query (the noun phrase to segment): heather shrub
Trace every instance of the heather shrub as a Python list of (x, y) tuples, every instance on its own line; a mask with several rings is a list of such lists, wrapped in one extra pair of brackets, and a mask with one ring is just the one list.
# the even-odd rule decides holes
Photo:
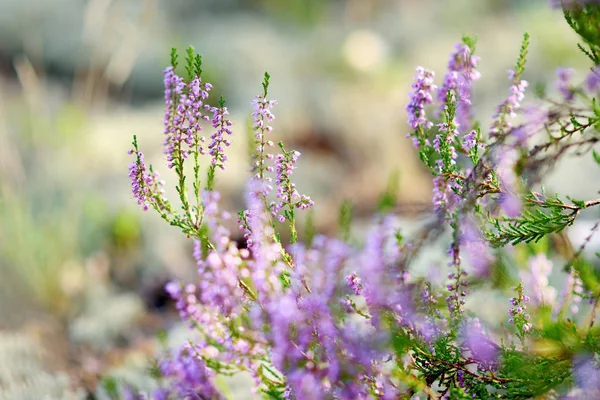
[[(269, 98), (269, 75), (265, 73), (260, 94), (253, 100), (250, 175), (245, 191), (246, 208), (238, 213), (223, 210), (215, 184), (219, 171), (227, 167), (227, 148), (233, 140), (246, 140), (243, 126), (234, 135), (225, 100), (210, 101), (212, 86), (202, 77), (202, 58), (190, 48), (181, 64), (175, 49), (165, 73), (164, 151), (168, 167), (176, 172), (177, 203), (167, 199), (157, 171), (147, 164), (134, 136), (130, 171), (133, 195), (145, 210), (152, 209), (193, 240), (199, 278), (194, 282), (170, 282), (166, 289), (175, 301), (178, 313), (199, 338), (158, 357), (161, 388), (150, 395), (159, 399), (224, 399), (213, 378), (246, 371), (254, 377), (256, 391), (271, 399), (441, 399), (600, 398), (600, 372), (597, 365), (600, 348), (600, 332), (595, 324), (600, 299), (598, 259), (586, 259), (583, 252), (600, 225), (597, 221), (580, 248), (559, 252), (557, 241), (584, 211), (600, 204), (600, 199), (579, 199), (546, 192), (543, 180), (564, 157), (593, 157), (600, 166), (600, 156), (593, 149), (599, 138), (600, 110), (595, 97), (599, 92), (600, 9), (596, 2), (560, 2), (568, 24), (581, 36), (580, 49), (592, 60), (588, 78), (581, 84), (572, 83), (572, 69), (558, 69), (555, 82), (523, 106), (530, 89), (524, 75), (530, 37), (525, 33), (520, 49), (515, 45), (516, 64), (508, 74), (506, 99), (499, 104), (489, 127), (480, 123), (472, 109), (472, 88), (480, 78), (475, 40), (466, 36), (450, 55), (447, 70), (439, 82), (429, 69), (418, 66), (406, 110), (409, 129), (408, 137), (433, 180), (433, 198), (428, 220), (418, 231), (407, 236), (389, 204), (374, 212), (370, 228), (363, 232), (362, 246), (348, 239), (350, 219), (347, 206), (342, 207), (340, 236), (332, 237), (299, 231), (299, 221), (315, 204), (292, 183), (299, 152), (286, 149), (272, 129), (275, 101)], [(447, 248), (447, 267), (434, 266), (424, 274), (413, 270), (420, 254), (442, 244)], [(467, 302), (470, 296), (501, 298), (505, 308), (496, 321)], [(244, 237), (243, 243), (233, 240), (232, 219)], [(201, 168), (203, 157), (211, 161), (206, 169)]]

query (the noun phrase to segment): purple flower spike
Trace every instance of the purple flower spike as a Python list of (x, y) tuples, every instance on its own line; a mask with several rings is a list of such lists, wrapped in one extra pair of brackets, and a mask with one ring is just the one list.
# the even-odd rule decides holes
[(285, 216), (280, 212), (287, 206), (304, 210), (313, 207), (314, 203), (307, 195), (300, 195), (291, 179), (297, 161), (300, 155), (299, 151), (285, 151), (282, 146), (283, 154), (278, 154), (275, 158), (274, 164), (276, 176), (275, 183), (277, 188), (276, 193), (277, 200), (270, 205), (270, 210), (273, 216), (281, 222), (285, 222)]
[(591, 71), (588, 75), (585, 82), (585, 87), (589, 93), (590, 92), (593, 95), (597, 93), (600, 89), (600, 71), (597, 66), (591, 70)]
[[(207, 108), (203, 102), (208, 98), (208, 93), (213, 86), (209, 83), (202, 83), (200, 78), (196, 77), (186, 85), (184, 80), (176, 74), (173, 68), (169, 67), (164, 72), (165, 100), (165, 111), (164, 124), (165, 128), (164, 153), (166, 154), (169, 168), (172, 168), (183, 159), (187, 158), (191, 149), (205, 155), (206, 150), (201, 144), (206, 139), (198, 134), (202, 129), (201, 122), (208, 118), (202, 114)], [(184, 147), (188, 147), (187, 151)]]
[(356, 273), (357, 272), (353, 272), (352, 274), (345, 277), (346, 282), (347, 282), (349, 287), (351, 288), (356, 295), (360, 295), (363, 287), (362, 286), (361, 280)]
[(565, 68), (559, 67), (556, 71), (557, 78), (556, 83), (557, 88), (563, 97), (567, 102), (571, 102), (574, 98), (574, 92), (570, 85), (570, 81), (575, 71), (571, 68)]
[(153, 398), (171, 398), (171, 396), (178, 398), (201, 398), (219, 400), (226, 398), (215, 388), (212, 382), (213, 371), (209, 369), (201, 358), (196, 353), (190, 344), (186, 344), (180, 349), (170, 358), (162, 361), (159, 366), (161, 374), (171, 382), (169, 389), (159, 389)]
[[(490, 129), (490, 136), (495, 136), (510, 131), (513, 126), (511, 122), (517, 116), (516, 111), (521, 107), (521, 103), (525, 96), (525, 90), (528, 85), (528, 81), (522, 80), (519, 82), (513, 82), (513, 84), (510, 88), (508, 98), (499, 105), (494, 115), (495, 120)], [(512, 70), (508, 70), (509, 80), (515, 80), (515, 72)]]
[(224, 146), (230, 146), (231, 142), (225, 137), (233, 135), (231, 130), (232, 122), (225, 117), (229, 114), (226, 107), (222, 106), (220, 107), (214, 107), (210, 108), (210, 112), (212, 112), (213, 116), (211, 121), (212, 125), (217, 131), (211, 135), (211, 141), (208, 147), (208, 151), (212, 158), (211, 164), (224, 170), (224, 164), (227, 159), (224, 153)]
[(549, 281), (548, 279), (552, 271), (553, 263), (547, 258), (545, 254), (539, 254), (529, 258), (529, 270), (520, 272), (525, 287), (531, 298), (532, 303), (539, 306), (543, 304), (550, 305), (554, 305), (557, 295), (556, 289), (549, 285)]
[(253, 124), (252, 128), (254, 132), (255, 141), (257, 146), (254, 154), (256, 158), (252, 165), (252, 171), (259, 180), (265, 180), (265, 174), (267, 167), (265, 160), (272, 159), (272, 155), (267, 154), (267, 148), (274, 146), (273, 142), (266, 138), (268, 134), (272, 132), (272, 126), (269, 124), (276, 118), (271, 111), (276, 102), (275, 100), (269, 100), (263, 95), (257, 95), (253, 101), (254, 112), (252, 114)]
[(155, 204), (161, 207), (162, 205), (156, 201), (164, 192), (164, 182), (158, 179), (159, 176), (157, 172), (148, 171), (144, 159), (144, 154), (140, 151), (135, 149), (128, 152), (131, 155), (135, 155), (136, 159), (129, 165), (129, 175), (131, 182), (132, 193), (137, 200), (137, 203), (142, 206), (144, 211), (148, 210), (150, 206)]
[(444, 78), (444, 82), (440, 88), (437, 95), (437, 99), (440, 104), (440, 110), (443, 111), (446, 103), (448, 92), (450, 91), (454, 92), (457, 98), (457, 125), (469, 129), (471, 116), (471, 87), (472, 81), (480, 79), (480, 73), (476, 69), (480, 57), (472, 55), (471, 50), (466, 44), (457, 44), (456, 49), (450, 56), (448, 64), (448, 72)]
[(411, 92), (409, 96), (410, 100), (406, 108), (409, 115), (408, 123), (415, 130), (420, 128), (424, 129), (428, 129), (432, 127), (433, 123), (427, 119), (425, 112), (425, 106), (433, 102), (432, 92), (438, 88), (434, 83), (435, 73), (422, 67), (417, 67), (417, 73), (415, 76), (415, 81), (412, 85), (413, 90)]

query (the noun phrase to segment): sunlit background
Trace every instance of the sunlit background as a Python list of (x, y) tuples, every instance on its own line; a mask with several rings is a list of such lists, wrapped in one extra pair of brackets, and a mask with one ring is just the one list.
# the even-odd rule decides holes
[[(103, 375), (151, 388), (144, 371), (157, 348), (157, 333), (179, 329), (176, 315), (169, 313), (162, 287), (168, 279), (195, 275), (189, 240), (150, 212), (144, 214), (131, 195), (127, 173), (131, 135), (136, 134), (147, 158), (169, 179), (162, 152), (162, 72), (169, 61), (170, 48), (193, 45), (204, 57), (205, 78), (214, 84), (213, 94), (226, 99), (236, 129), (228, 169), (218, 177), (218, 186), (233, 212), (243, 207), (244, 182), (248, 175), (246, 131), (253, 96), (260, 92), (263, 72), (271, 74), (271, 98), (278, 100), (273, 137), (302, 152), (296, 179), (298, 187), (314, 199), (316, 230), (329, 233), (335, 228), (340, 202), (351, 200), (357, 220), (356, 237), (386, 188), (391, 188), (409, 223), (417, 218), (410, 210), (431, 201), (429, 178), (408, 141), (405, 108), (416, 65), (436, 70), (441, 81), (449, 54), (464, 34), (476, 36), (482, 76), (474, 92), (475, 111), (486, 127), (496, 106), (508, 93), (507, 70), (515, 64), (523, 34), (528, 31), (532, 38), (525, 79), (530, 80), (530, 93), (552, 78), (557, 66), (576, 66), (578, 80), (584, 77), (589, 64), (576, 47), (577, 39), (559, 13), (548, 8), (545, 0), (489, 0), (169, 0), (0, 0), (0, 399), (83, 398), (90, 392), (104, 399), (110, 390), (97, 385)], [(551, 176), (549, 190), (592, 199), (598, 189), (579, 180), (593, 181), (598, 175), (571, 179), (592, 160), (580, 159), (566, 163), (565, 172)], [(230, 398), (242, 398), (244, 383), (229, 382)]]

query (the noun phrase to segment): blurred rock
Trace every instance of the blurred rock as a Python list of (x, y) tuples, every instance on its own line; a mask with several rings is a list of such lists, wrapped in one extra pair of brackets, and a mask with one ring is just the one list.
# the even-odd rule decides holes
[(50, 366), (45, 359), (46, 352), (40, 343), (29, 337), (22, 332), (14, 332), (0, 331), (0, 400), (35, 400), (46, 399), (67, 400), (86, 399), (85, 390), (72, 388), (72, 384), (68, 375), (56, 370), (56, 366)]
[(102, 287), (88, 289), (87, 301), (83, 313), (71, 321), (69, 329), (71, 338), (75, 343), (88, 346), (97, 351), (104, 351), (127, 342), (135, 332), (137, 321), (143, 314), (143, 303), (136, 294), (120, 294)]

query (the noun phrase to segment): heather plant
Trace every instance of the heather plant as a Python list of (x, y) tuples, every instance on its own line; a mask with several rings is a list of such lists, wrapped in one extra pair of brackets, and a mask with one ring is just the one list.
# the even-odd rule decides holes
[[(134, 136), (130, 172), (133, 195), (145, 210), (151, 208), (193, 240), (198, 276), (197, 282), (172, 281), (166, 286), (182, 319), (197, 337), (159, 357), (156, 366), (162, 387), (150, 396), (159, 399), (223, 399), (214, 377), (247, 372), (254, 378), (256, 392), (270, 399), (524, 399), (533, 398), (600, 399), (600, 331), (595, 325), (600, 299), (598, 259), (585, 259), (583, 251), (600, 225), (597, 221), (579, 249), (559, 252), (559, 241), (585, 210), (600, 205), (600, 199), (583, 200), (546, 192), (542, 182), (560, 158), (592, 156), (600, 166), (600, 156), (592, 149), (600, 139), (599, 79), (596, 69), (600, 50), (599, 5), (592, 1), (563, 1), (560, 5), (570, 26), (582, 37), (580, 48), (593, 62), (588, 78), (580, 86), (572, 83), (572, 70), (559, 68), (554, 88), (524, 104), (529, 83), (524, 79), (530, 37), (525, 33), (513, 70), (508, 71), (507, 97), (499, 104), (488, 127), (478, 121), (472, 109), (472, 87), (480, 77), (475, 40), (466, 36), (451, 54), (443, 80), (437, 85), (434, 72), (418, 66), (406, 110), (412, 143), (433, 180), (432, 219), (413, 235), (404, 235), (398, 218), (385, 207), (376, 213), (360, 247), (350, 240), (351, 204), (341, 205), (339, 237), (301, 233), (299, 220), (315, 204), (292, 183), (299, 152), (286, 149), (272, 129), (275, 101), (269, 98), (270, 75), (265, 74), (262, 89), (252, 103), (250, 176), (245, 190), (246, 208), (236, 214), (223, 210), (215, 184), (219, 171), (227, 167), (226, 150), (234, 136), (225, 101), (209, 102), (212, 86), (202, 78), (202, 58), (190, 47), (181, 73), (176, 50), (164, 75), (165, 92), (164, 149), (168, 166), (176, 172), (177, 205), (166, 198), (158, 172), (146, 164)], [(440, 246), (447, 248), (446, 265), (419, 276), (415, 268), (420, 252)], [(505, 309), (497, 322), (468, 299), (478, 294), (503, 298)], [(234, 240), (230, 228), (235, 214), (245, 245)], [(211, 159), (206, 171), (201, 170), (201, 157)], [(430, 276), (444, 275), (443, 285)]]

